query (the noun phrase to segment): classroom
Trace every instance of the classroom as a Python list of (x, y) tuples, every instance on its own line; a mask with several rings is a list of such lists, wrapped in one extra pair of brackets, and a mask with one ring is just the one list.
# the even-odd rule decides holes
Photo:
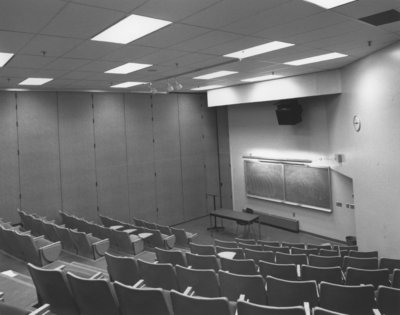
[[(33, 312), (43, 298), (38, 291), (26, 249), (11, 247), (11, 229), (18, 237), (26, 233), (36, 238), (44, 234), (43, 245), (55, 248), (47, 254), (39, 250), (37, 268), (61, 268), (88, 277), (100, 271), (104, 282), (113, 280), (107, 264), (108, 254), (152, 262), (159, 259), (159, 249), (184, 252), (186, 266), (191, 244), (211, 246), (231, 248), (228, 243), (254, 239), (257, 247), (261, 242), (304, 243), (305, 252), (314, 245), (335, 247), (365, 253), (379, 253), (379, 257), (399, 262), (389, 271), (400, 269), (400, 169), (397, 158), (400, 154), (400, 6), (399, 0), (338, 0), (338, 4), (321, 0), (222, 0), (5, 0), (0, 5), (0, 171), (0, 289), (7, 305), (7, 296), (23, 294), (26, 300), (9, 299), (11, 305)], [(74, 229), (102, 241), (84, 254), (72, 235)], [(35, 220), (67, 228), (71, 234), (70, 246), (56, 233), (47, 235), (46, 227), (38, 227)], [(128, 236), (129, 252), (120, 249), (122, 238)], [(123, 233), (114, 238), (98, 226)], [(354, 314), (341, 308), (325, 307), (343, 314)], [(185, 242), (174, 229), (185, 230)], [(50, 302), (50, 314), (59, 314)], [(162, 314), (181, 315), (177, 310)], [(119, 314), (128, 314), (119, 306)], [(320, 300), (313, 307), (324, 306)]]

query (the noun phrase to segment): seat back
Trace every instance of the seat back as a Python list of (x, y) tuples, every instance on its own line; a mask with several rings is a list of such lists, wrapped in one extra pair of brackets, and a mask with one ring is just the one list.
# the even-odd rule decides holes
[(221, 296), (220, 288), (218, 279), (217, 275), (215, 271), (210, 269), (206, 270), (194, 269), (183, 267), (178, 265), (175, 267), (179, 286), (183, 290), (188, 287), (192, 287), (194, 291), (197, 296), (210, 297), (217, 297)]
[(320, 267), (335, 267), (337, 266), (342, 267), (343, 263), (343, 258), (340, 256), (329, 256), (315, 255), (311, 254), (308, 258), (310, 267), (311, 266)]
[(362, 269), (378, 269), (378, 258), (361, 258), (346, 256), (343, 258), (343, 262), (342, 269), (345, 270), (349, 267), (352, 267)]
[(389, 275), (389, 269), (379, 269), (373, 270), (363, 269), (348, 267), (346, 271), (346, 285), (351, 285), (372, 284), (376, 290), (379, 285), (390, 286)]
[(275, 247), (281, 247), (281, 243), (278, 241), (272, 241), (258, 240), (258, 243), (263, 245)]
[(329, 244), (323, 244), (319, 245), (315, 244), (307, 244), (307, 248), (310, 249), (319, 249), (317, 250), (324, 249), (331, 250), (332, 248), (333, 247)]
[(74, 298), (82, 315), (119, 315), (119, 309), (113, 288), (107, 280), (103, 279), (93, 279), (81, 278), (67, 271), (67, 276), (72, 292)]
[(43, 221), (42, 224), (44, 232), (45, 238), (53, 242), (60, 241), (60, 239), (57, 234), (54, 225), (54, 223), (45, 221)]
[(237, 259), (244, 259), (244, 252), (242, 248), (229, 248), (217, 246), (215, 246), (215, 251), (216, 249), (217, 254), (223, 252), (234, 252), (235, 254), (234, 258)]
[(324, 282), (320, 282), (320, 306), (327, 309), (347, 314), (362, 314), (364, 315), (373, 314), (372, 310), (375, 306), (374, 288), (372, 285), (356, 286), (352, 286), (335, 284)]
[(38, 266), (42, 266), (42, 261), (41, 261), (38, 249), (35, 244), (34, 240), (32, 236), (27, 234), (17, 234), (17, 242), (16, 247), (18, 247), (22, 249), (24, 256), (24, 260)]
[(85, 232), (80, 232), (73, 230), (68, 231), (70, 232), (71, 238), (74, 243), (77, 250), (78, 255), (85, 256), (83, 257), (93, 258), (92, 249), (91, 245), (89, 241)]
[(277, 278), (289, 280), (296, 280), (298, 279), (297, 272), (297, 268), (295, 264), (277, 264), (263, 261), (259, 261), (260, 273), (265, 279), (268, 276), (272, 276)]
[(123, 231), (114, 230), (110, 229), (110, 244), (112, 248), (118, 251), (126, 253), (135, 254), (133, 250), (129, 234)]
[(341, 256), (339, 250), (337, 249), (320, 249), (319, 254), (321, 256)]
[(177, 280), (175, 270), (172, 264), (166, 263), (152, 263), (148, 262), (138, 259), (139, 274), (144, 281), (147, 286), (157, 288), (161, 288), (165, 290), (169, 290), (173, 289), (177, 290), (179, 289)]
[(378, 251), (362, 251), (350, 250), (348, 253), (348, 254), (350, 257), (367, 258), (378, 258)]
[(271, 251), (275, 253), (284, 253), (288, 254), (290, 253), (290, 249), (289, 247), (273, 246), (267, 245), (263, 245), (263, 250), (267, 251)]
[(318, 284), (322, 281), (333, 283), (341, 284), (343, 283), (342, 270), (340, 266), (332, 267), (317, 267), (306, 265), (301, 265), (301, 280), (315, 280)]
[(3, 230), (2, 230), (6, 246), (8, 253), (20, 259), (25, 260), (25, 255), (23, 249), (21, 245), (21, 241), (19, 241), (20, 238), (16, 231), (9, 229), (4, 228)]
[(237, 243), (238, 247), (242, 248), (243, 250), (248, 249), (256, 250), (261, 251), (263, 250), (263, 246), (260, 244), (253, 244), (241, 243), (239, 242)]
[(102, 223), (105, 227), (109, 227), (115, 225), (113, 220), (110, 218), (106, 216), (102, 215), (99, 214), (100, 219)]
[(111, 281), (117, 281), (124, 284), (129, 285), (133, 285), (140, 279), (139, 274), (138, 266), (136, 261), (134, 258), (130, 257), (115, 256), (107, 252), (105, 254), (105, 258), (107, 265), (107, 270), (109, 274)]
[(312, 314), (315, 315), (348, 315), (346, 314), (337, 312), (329, 310), (319, 307), (314, 307), (313, 310)]
[(234, 301), (238, 299), (241, 294), (245, 294), (246, 298), (251, 302), (259, 304), (266, 304), (267, 301), (265, 288), (264, 285), (264, 281), (261, 275), (241, 275), (235, 274), (220, 270), (218, 273), (220, 282), (221, 292), (222, 296), (226, 296), (229, 300)]
[(260, 251), (248, 249), (244, 249), (245, 257), (248, 259), (252, 259), (254, 260), (256, 264), (258, 264), (260, 260), (266, 261), (269, 262), (275, 262), (275, 254), (271, 251), (263, 251), (265, 250)]
[(79, 311), (68, 285), (66, 277), (62, 270), (56, 269), (53, 270), (40, 268), (28, 262), (28, 268), (38, 295), (38, 300), (41, 304), (46, 303), (50, 304), (50, 309), (52, 313), (62, 315), (79, 315)]
[(195, 254), (204, 255), (215, 255), (215, 247), (211, 245), (204, 245), (198, 244), (191, 242), (189, 245), (189, 246), (191, 253)]
[(221, 257), (220, 259), (221, 265), (221, 269), (232, 273), (246, 275), (254, 275), (258, 274), (257, 268), (253, 259), (230, 259)]
[(76, 253), (77, 251), (75, 244), (72, 239), (68, 228), (66, 228), (56, 225), (54, 225), (56, 232), (58, 235), (61, 242), (62, 246), (63, 249), (71, 252)]
[(156, 228), (163, 234), (168, 235), (172, 235), (172, 232), (170, 227), (168, 226), (156, 224)]
[(392, 286), (396, 288), (400, 288), (400, 269), (394, 269), (393, 272)]
[(379, 262), (379, 269), (383, 269), (385, 268), (389, 269), (390, 273), (392, 273), (394, 269), (400, 269), (400, 259), (382, 258), (381, 258)]
[(42, 221), (42, 219), (34, 217), (32, 217), (31, 228), (31, 235), (36, 236), (44, 235), (45, 234), (43, 230)]
[(305, 249), (305, 244), (303, 243), (296, 243), (286, 242), (282, 242), (282, 247), (296, 248), (300, 248)]
[(312, 280), (306, 281), (295, 281), (285, 280), (269, 276), (266, 279), (267, 288), (268, 292), (268, 301), (269, 305), (276, 306), (292, 306), (303, 305), (304, 302), (308, 302), (311, 308), (318, 305), (318, 295), (317, 286), (316, 282)]
[(172, 289), (171, 294), (171, 298), (173, 307), (174, 315), (206, 315), (232, 315), (230, 309), (229, 303), (227, 298), (223, 297), (209, 298), (205, 297), (191, 296), (185, 295)]
[(383, 286), (378, 287), (377, 298), (377, 303), (379, 311), (383, 314), (388, 315), (396, 315), (400, 314), (400, 289)]
[(239, 238), (235, 238), (235, 241), (238, 243), (247, 244), (251, 244), (255, 245), (257, 244), (257, 240), (255, 239), (247, 239)]
[(319, 249), (315, 248), (306, 249), (293, 247), (292, 249), (291, 247), (291, 254), (306, 254), (307, 256), (311, 254), (317, 255), (319, 251)]
[(220, 270), (220, 265), (218, 260), (216, 256), (214, 255), (201, 255), (193, 254), (188, 252), (187, 254), (186, 252), (187, 265), (190, 266), (195, 269), (212, 269), (216, 271)]
[(252, 303), (247, 301), (239, 300), (237, 303), (237, 314), (240, 315), (306, 315), (306, 311), (305, 311), (304, 307), (300, 306), (286, 307), (278, 307), (262, 305)]
[(155, 249), (156, 253), (157, 261), (160, 263), (170, 263), (175, 266), (176, 265), (187, 266), (186, 258), (184, 253), (180, 250), (167, 250), (156, 247)]
[(163, 289), (156, 288), (134, 288), (134, 287), (125, 285), (117, 281), (114, 284), (115, 291), (119, 301), (120, 309), (122, 315), (173, 315), (170, 298)]
[(217, 239), (214, 239), (214, 245), (217, 246), (227, 248), (237, 248), (238, 246), (236, 242), (234, 241), (225, 241)]
[(308, 264), (307, 254), (292, 254), (278, 253), (280, 252), (276, 253), (276, 263), (281, 264), (300, 264), (298, 265)]
[(176, 244), (181, 246), (186, 247), (188, 246), (190, 240), (188, 238), (185, 230), (183, 229), (171, 227), (171, 230), (174, 235), (175, 235), (176, 239)]

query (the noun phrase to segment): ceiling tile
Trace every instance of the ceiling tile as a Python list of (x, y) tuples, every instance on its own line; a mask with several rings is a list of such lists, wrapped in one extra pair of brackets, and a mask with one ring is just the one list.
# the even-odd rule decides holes
[(43, 67), (55, 59), (52, 57), (37, 56), (25, 55), (15, 55), (6, 66), (7, 67), (16, 67), (20, 68), (37, 69)]
[(87, 40), (83, 42), (70, 51), (63, 56), (66, 57), (71, 58), (92, 59), (98, 59), (114, 51), (120, 47), (120, 45), (112, 43)]
[(125, 16), (121, 13), (114, 11), (81, 5), (70, 3), (40, 32), (43, 34), (53, 35), (85, 39), (89, 39), (118, 21)]
[(141, 58), (149, 55), (155, 52), (160, 51), (156, 48), (136, 45), (127, 45), (113, 51), (110, 53), (102, 57), (103, 60), (115, 61), (126, 62), (132, 62), (137, 61)]
[(38, 1), (24, 0), (1, 0), (0, 19), (0, 30), (6, 30), (33, 33), (37, 33), (52, 19), (55, 14), (65, 6), (65, 2), (58, 0), (42, 0)]
[(158, 50), (154, 53), (142, 57), (142, 58), (138, 59), (138, 62), (144, 63), (157, 64), (169, 63), (170, 59), (174, 60), (181, 56), (182, 56), (186, 54), (186, 52), (169, 49), (161, 49), (159, 50)]
[(64, 38), (52, 36), (38, 35), (30, 41), (19, 53), (25, 54), (36, 55), (42, 55), (43, 51), (45, 51), (47, 56), (54, 56), (56, 57), (64, 55), (65, 53), (69, 51), (75, 46), (81, 42), (81, 40), (74, 39), (70, 38)]
[(74, 0), (70, 1), (73, 2), (91, 6), (108, 9), (125, 12), (130, 12), (136, 8), (144, 4), (147, 0), (111, 0), (113, 1), (107, 0)]
[(91, 72), (73, 71), (67, 73), (62, 76), (62, 79), (71, 80), (81, 80), (87, 78), (91, 73)]
[(200, 52), (222, 56), (223, 55), (241, 50), (265, 43), (265, 40), (261, 38), (246, 36), (242, 36), (238, 38), (238, 39), (221, 44), (210, 48), (200, 50)]
[(208, 29), (187, 25), (174, 23), (164, 28), (150, 34), (135, 41), (135, 44), (140, 45), (153, 47), (166, 48), (172, 46), (181, 42), (188, 39), (198, 36), (205, 33), (209, 31)]
[(182, 19), (213, 5), (222, 0), (184, 0), (184, 6), (182, 0), (149, 0), (143, 5), (136, 9), (134, 13), (137, 14), (166, 20), (171, 21), (177, 21)]
[(16, 53), (33, 38), (32, 34), (16, 32), (2, 31), (0, 31), (0, 52)]
[(103, 73), (108, 70), (116, 67), (120, 65), (120, 63), (119, 62), (105, 61), (93, 61), (81, 67), (80, 66), (80, 71), (98, 72)]
[(90, 62), (89, 60), (85, 59), (62, 58), (61, 58), (57, 58), (57, 59), (50, 63), (45, 67), (46, 69), (57, 70), (73, 70), (83, 66), (84, 65)]
[(232, 41), (236, 39), (240, 38), (240, 36), (232, 33), (226, 32), (217, 31), (214, 31), (192, 38), (181, 43), (171, 47), (173, 49), (181, 50), (185, 51), (194, 52), (205, 49), (228, 42)]

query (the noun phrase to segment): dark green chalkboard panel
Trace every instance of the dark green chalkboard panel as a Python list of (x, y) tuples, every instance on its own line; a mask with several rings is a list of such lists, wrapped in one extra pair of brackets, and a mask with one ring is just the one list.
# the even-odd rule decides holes
[(274, 163), (267, 163), (255, 161), (251, 161), (245, 160), (244, 163), (245, 170), (246, 192), (248, 196), (255, 197), (259, 197), (269, 199), (280, 200), (281, 202), (284, 198), (284, 181), (283, 177), (284, 173), (282, 164)]
[(286, 201), (302, 205), (307, 205), (319, 208), (330, 209), (331, 207), (330, 179), (329, 168), (321, 168), (309, 167), (301, 165), (285, 165), (285, 191)]

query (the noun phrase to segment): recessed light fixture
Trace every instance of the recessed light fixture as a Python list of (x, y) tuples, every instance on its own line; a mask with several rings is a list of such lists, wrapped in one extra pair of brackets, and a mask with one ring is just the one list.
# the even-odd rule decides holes
[(173, 22), (148, 17), (137, 15), (132, 14), (92, 38), (92, 40), (97, 41), (102, 41), (122, 44), (126, 44), (144, 36), (164, 27), (172, 23)]
[(12, 53), (4, 53), (0, 52), (0, 67), (2, 67), (15, 55)]
[(207, 80), (217, 78), (234, 74), (238, 73), (239, 72), (232, 71), (228, 71), (222, 70), (224, 71), (219, 71), (196, 77), (192, 78), (195, 79)]
[(277, 41), (274, 41), (272, 42), (271, 42), (256, 46), (246, 49), (242, 50), (232, 53), (224, 55), (224, 57), (229, 57), (233, 58), (242, 59), (269, 52), (281, 49), (292, 46), (295, 44)]
[(346, 4), (352, 2), (357, 1), (355, 0), (305, 0), (303, 1), (309, 2), (324, 8), (327, 9), (329, 9)]
[(270, 74), (268, 75), (262, 76), (250, 78), (244, 79), (240, 81), (244, 82), (253, 82), (269, 80), (274, 79), (280, 78), (283, 76), (279, 75)]
[(53, 80), (53, 78), (38, 78), (30, 77), (32, 78), (28, 78), (18, 84), (21, 85), (26, 85), (37, 86), (42, 85), (49, 82)]
[(140, 70), (152, 66), (152, 64), (148, 64), (132, 63), (127, 63), (125, 64), (120, 66), (109, 70), (104, 73), (117, 74), (126, 74)]
[(192, 90), (197, 91), (207, 90), (219, 88), (224, 87), (220, 85), (207, 85), (209, 86), (205, 86), (194, 88), (190, 89)]
[(338, 58), (347, 57), (347, 55), (339, 53), (333, 52), (335, 53), (330, 53), (316, 56), (302, 59), (286, 62), (284, 64), (296, 66), (312, 63), (314, 63)]
[(141, 82), (127, 81), (129, 82), (124, 82), (119, 84), (113, 85), (112, 84), (111, 88), (127, 88), (139, 85), (146, 84), (148, 83), (146, 82)]

